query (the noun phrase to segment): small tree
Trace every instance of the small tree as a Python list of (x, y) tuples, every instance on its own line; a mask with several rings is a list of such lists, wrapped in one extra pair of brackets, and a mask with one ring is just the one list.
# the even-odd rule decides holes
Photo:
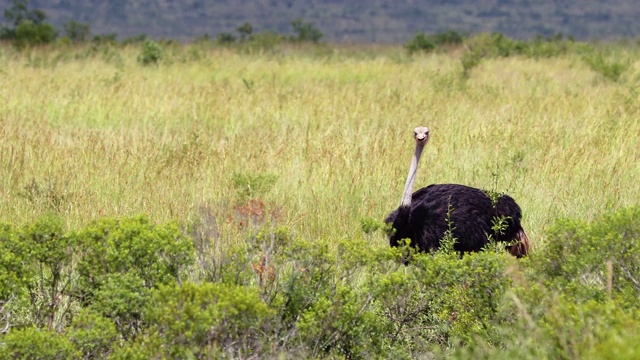
[(319, 30), (311, 23), (302, 21), (302, 18), (297, 18), (290, 23), (296, 36), (292, 37), (292, 40), (296, 41), (318, 43), (321, 38), (323, 37), (323, 33)]
[(418, 33), (409, 42), (405, 44), (405, 47), (410, 54), (417, 52), (423, 52), (427, 53), (433, 51), (436, 47), (432, 40), (431, 40), (423, 33)]
[(142, 52), (137, 59), (139, 63), (145, 66), (152, 65), (158, 65), (163, 55), (163, 52), (161, 46), (153, 40), (148, 40), (144, 43)]
[(52, 42), (57, 37), (57, 33), (52, 25), (44, 22), (46, 15), (41, 9), (28, 9), (28, 0), (14, 0), (13, 5), (4, 11), (4, 16), (7, 21), (13, 25), (13, 28), (5, 27), (0, 28), (0, 38), (5, 39), (12, 40), (16, 46), (20, 48), (29, 45), (35, 45)]
[(37, 25), (42, 24), (46, 18), (46, 14), (42, 10), (36, 9), (28, 10), (28, 0), (14, 0), (13, 5), (9, 8), (5, 9), (4, 14), (5, 19), (13, 24), (14, 28), (20, 25), (23, 21), (28, 20), (32, 22)]
[(247, 22), (245, 22), (245, 23), (238, 27), (237, 30), (240, 34), (240, 41), (250, 40), (253, 33), (253, 28), (251, 24)]
[(73, 20), (67, 22), (63, 25), (65, 34), (69, 39), (75, 43), (84, 42), (88, 39), (90, 34), (90, 30), (89, 25), (85, 23), (80, 23)]
[(110, 34), (104, 34), (94, 35), (92, 39), (92, 42), (96, 44), (115, 44), (117, 41), (117, 34), (113, 33), (108, 33)]
[(217, 36), (216, 41), (219, 44), (231, 44), (236, 42), (236, 38), (233, 34), (227, 33), (221, 33)]

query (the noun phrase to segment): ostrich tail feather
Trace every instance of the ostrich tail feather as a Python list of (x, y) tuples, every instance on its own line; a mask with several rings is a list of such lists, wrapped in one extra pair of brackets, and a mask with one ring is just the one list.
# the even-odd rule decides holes
[(515, 245), (511, 246), (510, 251), (511, 255), (515, 256), (519, 258), (526, 256), (530, 250), (530, 242), (528, 237), (524, 230), (520, 229), (514, 236), (514, 240), (519, 241)]

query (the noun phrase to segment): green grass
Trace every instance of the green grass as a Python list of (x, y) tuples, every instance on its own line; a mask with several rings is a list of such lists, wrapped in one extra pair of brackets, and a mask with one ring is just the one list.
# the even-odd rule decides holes
[[(234, 173), (276, 179), (258, 195), (274, 211), (273, 217), (297, 236), (309, 239), (363, 238), (359, 220), (365, 217), (382, 219), (398, 205), (413, 147), (412, 128), (418, 125), (430, 126), (433, 135), (420, 167), (416, 187), (450, 182), (507, 192), (523, 207), (523, 224), (536, 248), (544, 243), (544, 229), (558, 217), (593, 218), (610, 210), (638, 203), (640, 193), (640, 107), (637, 101), (639, 58), (632, 58), (629, 72), (616, 83), (606, 81), (574, 55), (538, 60), (520, 58), (486, 59), (463, 80), (459, 53), (407, 57), (400, 46), (371, 52), (366, 49), (326, 49), (318, 54), (294, 50), (250, 55), (235, 50), (170, 48), (158, 67), (143, 67), (137, 62), (138, 48), (117, 49), (119, 61), (107, 56), (73, 57), (85, 49), (38, 49), (16, 54), (10, 47), (0, 50), (0, 192), (0, 221), (25, 224), (50, 211), (58, 211), (72, 228), (101, 217), (146, 214), (155, 221), (192, 219), (204, 205), (225, 219), (233, 214), (242, 192), (234, 182)], [(387, 240), (380, 234), (370, 239), (384, 246)]]

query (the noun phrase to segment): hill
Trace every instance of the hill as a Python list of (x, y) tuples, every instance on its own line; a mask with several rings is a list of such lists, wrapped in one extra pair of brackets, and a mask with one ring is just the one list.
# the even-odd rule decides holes
[[(501, 32), (515, 38), (530, 38), (538, 34), (549, 35), (560, 32), (578, 39), (599, 39), (623, 37), (636, 37), (640, 35), (640, 7), (632, 0), (566, 2), (558, 0), (453, 0), (402, 1), (384, 0), (313, 0), (305, 1), (283, 0), (216, 1), (188, 0), (184, 1), (166, 0), (86, 0), (80, 1), (58, 0), (31, 0), (30, 5), (45, 11), (50, 21), (60, 28), (63, 23), (70, 20), (89, 23), (94, 34), (117, 33), (122, 38), (144, 33), (154, 37), (165, 37), (186, 40), (206, 34), (214, 36), (223, 32), (232, 32), (245, 21), (251, 23), (256, 31), (270, 30), (281, 33), (289, 33), (291, 20), (301, 18), (312, 23), (325, 34), (323, 40), (335, 42), (367, 42), (388, 43), (405, 41), (419, 31), (438, 32), (451, 29), (463, 32)], [(11, 0), (0, 0), (0, 9), (11, 5)]]

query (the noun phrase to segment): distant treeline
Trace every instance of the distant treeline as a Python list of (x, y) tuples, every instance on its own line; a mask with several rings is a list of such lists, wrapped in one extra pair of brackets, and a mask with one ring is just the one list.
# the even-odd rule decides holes
[[(631, 67), (629, 62), (597, 49), (592, 44), (576, 41), (572, 36), (566, 37), (560, 32), (549, 36), (538, 35), (534, 39), (527, 41), (510, 38), (500, 33), (484, 33), (472, 35), (452, 30), (433, 34), (420, 32), (403, 45), (409, 55), (462, 48), (460, 59), (464, 78), (468, 77), (472, 69), (478, 66), (484, 59), (515, 56), (521, 56), (533, 58), (546, 58), (559, 56), (571, 53), (577, 55), (591, 68), (607, 79), (616, 82)], [(174, 40), (153, 40), (146, 34), (141, 34), (118, 41), (118, 34), (107, 34), (91, 35), (90, 25), (72, 20), (65, 23), (61, 32), (45, 20), (47, 16), (42, 10), (29, 8), (27, 0), (14, 0), (13, 5), (4, 12), (5, 20), (11, 25), (0, 28), (0, 38), (9, 41), (18, 49), (48, 44), (54, 44), (64, 46), (75, 44), (90, 43), (96, 46), (125, 46), (135, 44), (142, 44), (142, 50), (138, 60), (142, 65), (159, 65), (165, 56), (163, 46), (178, 42)], [(311, 23), (299, 18), (289, 22), (294, 35), (289, 36), (268, 31), (255, 32), (252, 24), (246, 22), (237, 27), (235, 33), (222, 33), (213, 38), (207, 34), (191, 40), (195, 44), (211, 44), (242, 49), (263, 51), (267, 50), (272, 52), (283, 44), (308, 44), (321, 47), (326, 45), (319, 43), (324, 34)]]
[[(169, 38), (187, 41), (208, 34), (214, 38), (222, 34), (232, 34), (242, 24), (249, 23), (256, 32), (272, 32), (289, 36), (296, 31), (291, 22), (304, 19), (322, 32), (322, 39), (333, 42), (360, 43), (403, 43), (418, 32), (437, 33), (451, 28), (467, 33), (499, 32), (516, 39), (532, 39), (538, 34), (547, 37), (560, 32), (573, 35), (578, 39), (606, 39), (638, 36), (640, 31), (636, 24), (640, 8), (622, 0), (607, 2), (588, 1), (572, 4), (549, 1), (534, 6), (511, 0), (496, 2), (482, 1), (464, 1), (448, 2), (433, 0), (413, 4), (382, 0), (375, 3), (360, 1), (302, 2), (255, 0), (244, 2), (197, 2), (190, 4), (174, 3), (163, 0), (141, 0), (122, 2), (107, 2), (88, 0), (80, 4), (34, 0), (0, 0), (0, 8), (10, 11), (14, 9), (32, 7), (47, 15), (48, 22), (62, 30), (71, 19), (91, 26), (97, 33), (106, 34), (118, 33), (124, 39), (144, 33), (153, 38)], [(8, 27), (16, 24), (10, 19)]]

